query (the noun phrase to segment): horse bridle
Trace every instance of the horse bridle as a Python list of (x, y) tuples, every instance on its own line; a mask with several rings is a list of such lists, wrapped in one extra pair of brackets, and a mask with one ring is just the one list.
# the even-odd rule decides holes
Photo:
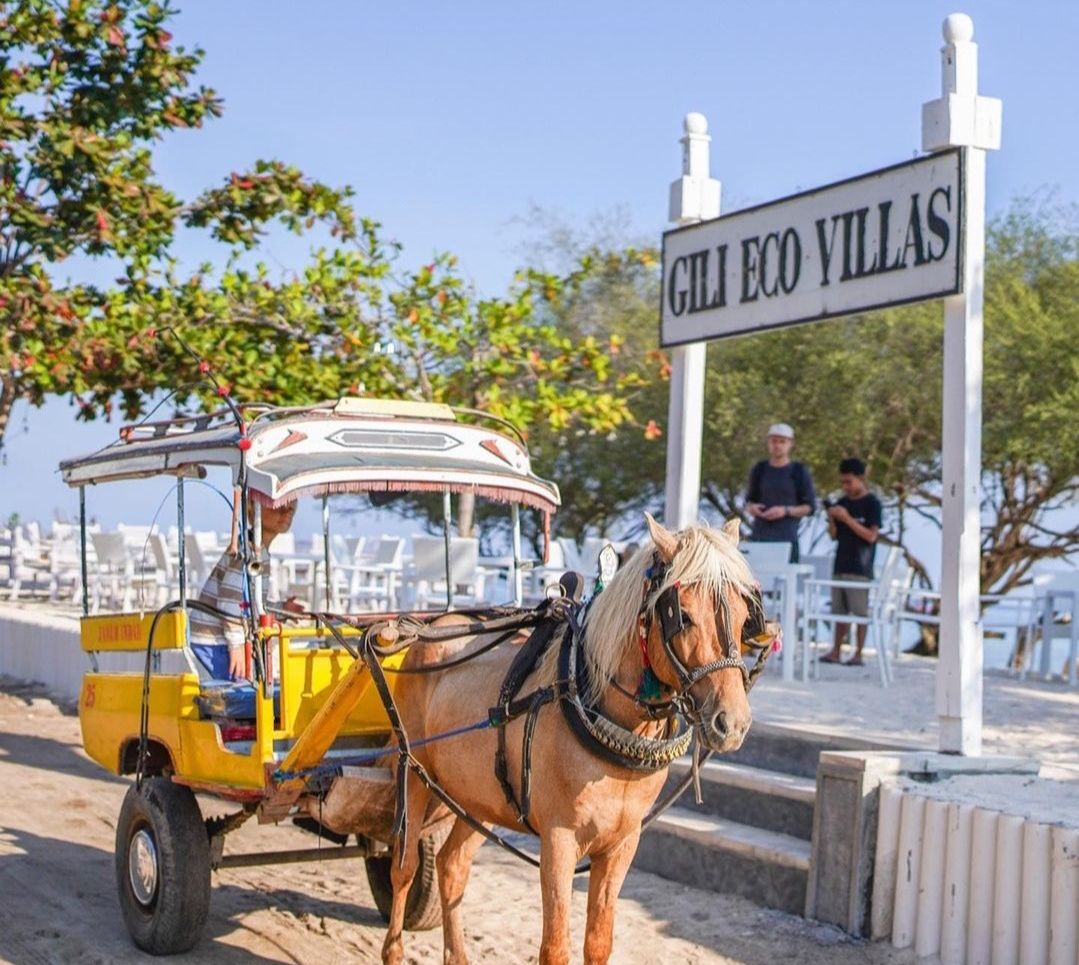
[[(643, 699), (639, 694), (630, 694), (616, 684), (619, 690), (633, 698), (636, 704), (652, 717), (663, 717), (677, 711), (693, 724), (700, 724), (696, 701), (690, 689), (702, 679), (721, 670), (735, 668), (740, 669), (747, 694), (760, 672), (772, 647), (772, 639), (767, 633), (759, 592), (746, 599), (749, 615), (743, 625), (740, 641), (733, 639), (724, 602), (717, 600), (715, 615), (718, 637), (726, 637), (728, 650), (725, 656), (692, 669), (686, 666), (674, 649), (674, 641), (688, 626), (680, 604), (679, 595), (680, 586), (677, 582), (658, 593), (666, 579), (669, 567), (656, 552), (645, 575), (647, 584), (638, 616), (646, 671), (649, 667), (646, 646), (654, 615), (659, 618), (663, 651), (678, 680), (678, 688), (670, 699), (659, 701)], [(757, 650), (757, 657), (752, 668), (747, 667), (740, 650), (743, 644)], [(720, 621), (726, 633), (720, 633)], [(651, 608), (648, 601), (654, 598)]]

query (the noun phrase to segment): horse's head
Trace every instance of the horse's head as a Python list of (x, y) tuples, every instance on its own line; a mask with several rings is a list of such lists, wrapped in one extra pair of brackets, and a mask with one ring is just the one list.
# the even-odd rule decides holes
[[(709, 748), (720, 753), (739, 748), (752, 721), (747, 693), (749, 677), (742, 656), (748, 644), (758, 646), (772, 628), (760, 624), (759, 597), (749, 568), (738, 548), (738, 523), (733, 520), (720, 530), (692, 526), (675, 535), (648, 515), (647, 520), (654, 547), (641, 550), (647, 557), (641, 566), (647, 586), (641, 612), (647, 633), (646, 650), (654, 674), (677, 698)], [(752, 641), (742, 635), (749, 631)]]

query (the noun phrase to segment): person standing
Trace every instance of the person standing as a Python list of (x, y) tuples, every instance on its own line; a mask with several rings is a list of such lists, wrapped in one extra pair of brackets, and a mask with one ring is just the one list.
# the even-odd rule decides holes
[[(839, 463), (840, 484), (844, 494), (835, 504), (828, 507), (829, 533), (837, 543), (833, 572), (834, 579), (845, 582), (868, 582), (873, 579), (875, 547), (882, 520), (882, 506), (879, 499), (866, 487), (866, 464), (858, 458), (848, 458)], [(868, 587), (832, 587), (832, 614), (848, 614), (864, 618), (868, 616)], [(825, 663), (842, 663), (841, 654), (849, 633), (849, 624), (836, 623), (833, 650), (819, 659)], [(868, 625), (862, 623), (857, 626), (856, 654), (844, 665), (859, 666), (863, 664), (862, 654)]]
[(790, 459), (794, 441), (794, 431), (790, 425), (778, 422), (770, 427), (767, 434), (768, 459), (756, 463), (751, 470), (748, 483), (746, 509), (752, 520), (751, 540), (765, 542), (788, 542), (791, 546), (790, 562), (799, 562), (798, 532), (800, 520), (814, 512), (816, 502), (811, 474), (804, 464)]

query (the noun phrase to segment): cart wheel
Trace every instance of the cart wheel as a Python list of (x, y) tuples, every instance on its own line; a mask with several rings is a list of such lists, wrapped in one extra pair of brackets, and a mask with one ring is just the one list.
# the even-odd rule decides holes
[(132, 784), (125, 797), (117, 825), (115, 859), (119, 898), (124, 921), (136, 946), (154, 955), (168, 955), (190, 950), (200, 939), (208, 913), (210, 894), (210, 855), (208, 838), (199, 808), (191, 790), (166, 778), (149, 778), (143, 781), (141, 792)]
[[(446, 835), (433, 834), (422, 837), (419, 842), (420, 862), (406, 901), (404, 928), (410, 931), (419, 931), (432, 929), (441, 923), (441, 902), (437, 879), (436, 856)], [(365, 858), (367, 879), (377, 908), (384, 920), (388, 922), (392, 905), (391, 855), (387, 853)]]

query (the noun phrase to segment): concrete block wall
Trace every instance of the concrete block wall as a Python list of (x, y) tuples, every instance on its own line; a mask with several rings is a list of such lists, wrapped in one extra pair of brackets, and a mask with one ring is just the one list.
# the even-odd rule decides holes
[[(0, 606), (0, 674), (31, 682), (41, 683), (58, 698), (74, 702), (79, 699), (83, 674), (91, 668), (89, 656), (80, 650), (79, 623), (77, 618), (12, 606)], [(100, 670), (109, 671), (141, 671), (145, 658), (140, 653), (103, 653), (98, 656)]]
[(884, 785), (880, 791), (873, 882), (871, 938), (889, 940), (897, 948), (912, 948), (918, 957), (939, 956), (942, 965), (1075, 965), (1079, 960), (1079, 826), (1068, 826), (1066, 809), (1055, 824), (994, 808), (933, 796), (918, 788)]

